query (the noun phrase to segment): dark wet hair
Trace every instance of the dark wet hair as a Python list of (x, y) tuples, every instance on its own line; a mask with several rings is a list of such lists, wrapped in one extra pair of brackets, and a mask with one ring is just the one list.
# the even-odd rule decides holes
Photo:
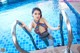
[(37, 10), (40, 11), (40, 19), (42, 17), (42, 13), (40, 9), (41, 8), (36, 7), (32, 9), (32, 15), (36, 9)]

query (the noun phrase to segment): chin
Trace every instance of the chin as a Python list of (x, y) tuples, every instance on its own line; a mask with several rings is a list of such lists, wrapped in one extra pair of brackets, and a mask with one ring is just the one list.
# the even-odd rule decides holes
[(39, 20), (41, 18), (36, 18)]

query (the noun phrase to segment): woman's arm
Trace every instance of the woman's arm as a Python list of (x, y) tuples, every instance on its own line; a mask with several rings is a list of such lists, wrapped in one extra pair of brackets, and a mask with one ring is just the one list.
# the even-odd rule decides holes
[(16, 21), (17, 24), (21, 23), (21, 27), (25, 27), (30, 33), (31, 31), (33, 27), (32, 28), (32, 24), (31, 22), (29, 28), (24, 22), (17, 20)]
[(47, 21), (43, 18), (41, 19), (43, 19), (45, 23), (48, 27), (49, 28), (52, 30), (59, 30), (60, 28), (60, 24), (59, 26), (55, 28), (49, 25)]

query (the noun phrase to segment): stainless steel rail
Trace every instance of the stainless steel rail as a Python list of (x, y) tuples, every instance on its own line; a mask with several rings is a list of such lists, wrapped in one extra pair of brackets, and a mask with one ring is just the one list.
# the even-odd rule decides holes
[(16, 27), (17, 23), (15, 21), (11, 29), (12, 36), (14, 44), (15, 45), (17, 50), (22, 53), (28, 53), (28, 52), (21, 48), (19, 44), (18, 43), (16, 36)]
[[(64, 10), (61, 10), (61, 13), (65, 22), (67, 26), (68, 34), (68, 44), (66, 50), (65, 49), (64, 53), (72, 53), (70, 49), (71, 47), (73, 37), (72, 32), (72, 31), (69, 19), (68, 19), (67, 15)], [(12, 27), (12, 31), (11, 31), (14, 44), (16, 46), (17, 50), (18, 50), (22, 53), (30, 53), (21, 48), (17, 41), (16, 34), (16, 25), (17, 25), (16, 21)], [(61, 17), (61, 19), (62, 19), (62, 18)]]
[(70, 22), (65, 11), (63, 10), (61, 10), (61, 13), (65, 22), (67, 26), (68, 34), (68, 43), (67, 47), (65, 51), (65, 53), (72, 53), (70, 49), (72, 44), (73, 37), (72, 33), (72, 29), (70, 23)]

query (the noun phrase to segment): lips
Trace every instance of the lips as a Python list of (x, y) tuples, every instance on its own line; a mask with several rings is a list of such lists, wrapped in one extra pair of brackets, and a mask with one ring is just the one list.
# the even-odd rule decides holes
[(38, 16), (37, 19), (40, 19)]

